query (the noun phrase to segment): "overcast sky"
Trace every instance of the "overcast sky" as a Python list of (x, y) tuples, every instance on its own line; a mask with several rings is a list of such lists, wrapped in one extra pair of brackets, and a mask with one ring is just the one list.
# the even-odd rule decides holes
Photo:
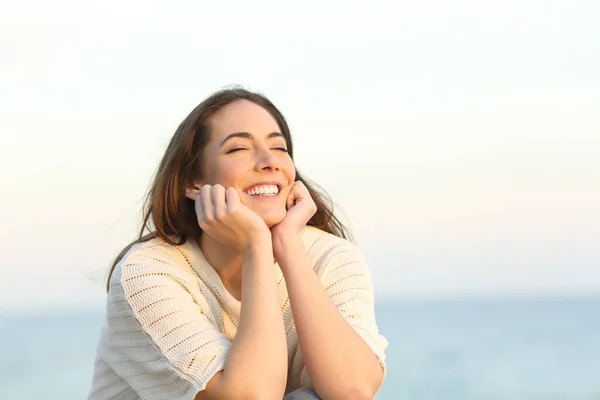
[(104, 272), (116, 255), (136, 235), (141, 200), (164, 149), (179, 122), (212, 91), (233, 83), (266, 93), (286, 115), (295, 138), (297, 168), (326, 188), (341, 208), (370, 264), (378, 297), (502, 294), (573, 294), (600, 291), (600, 4), (593, 1), (476, 1), (304, 2), (296, 4), (279, 2), (117, 1), (89, 2), (57, 0), (52, 2), (0, 0), (0, 236), (0, 304), (3, 310), (71, 309), (102, 306)]

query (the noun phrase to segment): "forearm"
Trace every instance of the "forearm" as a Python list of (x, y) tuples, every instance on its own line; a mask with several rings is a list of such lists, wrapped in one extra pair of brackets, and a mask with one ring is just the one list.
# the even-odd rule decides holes
[(276, 398), (281, 399), (285, 390), (287, 374), (287, 346), (273, 262), (272, 246), (270, 240), (256, 243), (244, 254), (242, 269), (242, 298), (240, 319), (236, 337), (226, 359), (224, 379), (228, 382), (227, 386), (257, 394), (262, 399)]
[(277, 248), (278, 260), (284, 274), (299, 341), (305, 364), (314, 387), (318, 394), (325, 400), (331, 399), (350, 398), (355, 399), (372, 398), (379, 387), (383, 376), (383, 371), (373, 351), (345, 320), (330, 299), (328, 294), (321, 284), (309, 263), (301, 240), (296, 237), (273, 238), (274, 244)]

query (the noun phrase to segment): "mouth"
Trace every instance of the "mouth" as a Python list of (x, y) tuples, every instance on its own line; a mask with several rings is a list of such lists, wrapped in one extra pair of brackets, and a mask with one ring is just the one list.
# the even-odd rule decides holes
[(272, 182), (268, 183), (262, 183), (254, 185), (248, 189), (245, 190), (245, 193), (249, 196), (255, 198), (263, 198), (265, 199), (270, 198), (274, 198), (278, 196), (281, 190), (282, 185), (276, 182)]

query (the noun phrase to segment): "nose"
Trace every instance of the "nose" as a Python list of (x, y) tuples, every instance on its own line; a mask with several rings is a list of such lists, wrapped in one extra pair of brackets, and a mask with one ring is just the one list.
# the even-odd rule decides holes
[(280, 167), (279, 159), (270, 149), (266, 148), (260, 151), (257, 156), (257, 161), (255, 167), (256, 171), (268, 170), (279, 171)]

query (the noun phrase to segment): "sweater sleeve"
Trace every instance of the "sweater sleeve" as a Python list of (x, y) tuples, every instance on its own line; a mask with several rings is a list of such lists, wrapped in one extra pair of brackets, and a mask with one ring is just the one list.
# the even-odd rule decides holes
[[(321, 281), (334, 305), (342, 316), (369, 346), (378, 359), (386, 374), (385, 353), (388, 343), (385, 337), (380, 334), (376, 321), (374, 306), (374, 292), (370, 273), (366, 263), (359, 249), (350, 242), (346, 242), (329, 249), (323, 260), (324, 265), (321, 277)], [(301, 380), (302, 386), (311, 386), (307, 370), (303, 368)]]
[(120, 269), (120, 279), (113, 279), (109, 295), (109, 326), (105, 334), (109, 335), (109, 345), (112, 354), (107, 360), (112, 369), (134, 390), (141, 399), (193, 399), (198, 392), (204, 390), (207, 384), (216, 373), (223, 370), (228, 350), (232, 344), (218, 327), (222, 322), (217, 314), (212, 312), (192, 276), (176, 264), (181, 260), (172, 260), (162, 252), (146, 248), (135, 252), (122, 262)]

